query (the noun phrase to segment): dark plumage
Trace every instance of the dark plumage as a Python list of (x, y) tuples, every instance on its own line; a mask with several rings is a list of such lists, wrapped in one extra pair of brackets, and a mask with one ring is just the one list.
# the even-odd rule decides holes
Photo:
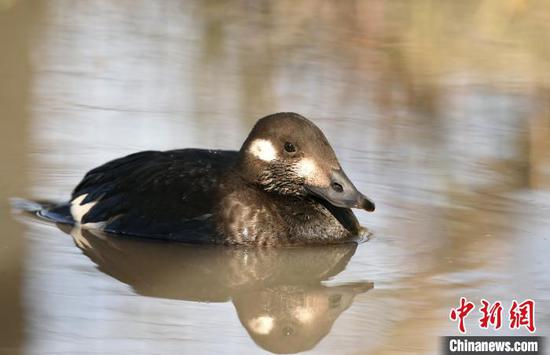
[(45, 209), (39, 214), (56, 222), (78, 224), (85, 228), (99, 229), (112, 233), (159, 239), (201, 243), (270, 245), (305, 243), (327, 243), (348, 240), (358, 235), (360, 227), (350, 208), (355, 207), (373, 210), (375, 205), (357, 191), (341, 169), (332, 149), (321, 131), (312, 123), (303, 117), (293, 113), (278, 113), (259, 120), (239, 151), (187, 149), (167, 151), (144, 151), (111, 161), (88, 172), (72, 193), (71, 202)]

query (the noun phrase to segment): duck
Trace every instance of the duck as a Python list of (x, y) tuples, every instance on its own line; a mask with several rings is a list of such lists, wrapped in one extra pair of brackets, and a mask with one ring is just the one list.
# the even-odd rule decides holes
[(357, 240), (363, 229), (351, 209), (361, 209), (371, 212), (375, 210), (375, 204), (357, 189), (346, 175), (325, 135), (314, 123), (301, 115), (291, 112), (279, 112), (259, 119), (238, 151), (188, 148), (164, 151), (142, 151), (110, 161), (89, 171), (75, 188), (68, 202), (45, 205), (37, 214), (41, 217), (60, 224), (66, 224), (115, 235), (202, 244), (269, 246), (305, 244), (326, 244)]

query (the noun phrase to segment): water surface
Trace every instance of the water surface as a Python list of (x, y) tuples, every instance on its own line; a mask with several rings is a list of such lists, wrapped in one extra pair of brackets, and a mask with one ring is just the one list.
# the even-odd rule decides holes
[[(542, 2), (507, 1), (455, 2), (316, 1), (230, 2), (188, 1), (76, 2), (57, 0), (40, 3), (0, 0), (0, 139), (1, 170), (0, 248), (1, 296), (0, 351), (10, 354), (77, 353), (244, 353), (309, 351), (317, 353), (437, 353), (440, 336), (459, 334), (447, 316), (459, 298), (501, 300), (507, 306), (514, 299), (533, 298), (537, 303), (537, 335), (550, 335), (550, 282), (548, 258), (550, 223), (550, 8)], [(86, 171), (110, 159), (141, 150), (191, 147), (237, 149), (257, 118), (278, 111), (297, 111), (321, 126), (354, 184), (377, 203), (376, 213), (356, 212), (360, 220), (374, 235), (362, 245), (274, 250), (249, 250), (177, 245), (111, 238), (77, 230), (65, 230), (10, 212), (8, 198), (14, 196), (63, 201)], [(479, 329), (473, 316), (466, 322), (471, 334), (493, 334)], [(497, 335), (526, 333), (501, 329)]]

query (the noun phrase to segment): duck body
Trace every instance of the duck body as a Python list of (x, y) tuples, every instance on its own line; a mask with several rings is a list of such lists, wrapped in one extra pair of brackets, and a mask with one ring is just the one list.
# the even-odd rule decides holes
[[(343, 173), (328, 143), (318, 128), (300, 115), (289, 113), (281, 113), (261, 118), (239, 151), (188, 149), (165, 151), (144, 151), (111, 161), (88, 172), (72, 193), (70, 201), (41, 211), (42, 216), (60, 223), (75, 224), (87, 229), (98, 229), (106, 232), (140, 237), (196, 243), (262, 245), (277, 245), (339, 242), (353, 239), (359, 234), (360, 226), (350, 207), (374, 209), (374, 205), (356, 190)], [(320, 165), (329, 161), (330, 167), (326, 169)], [(293, 137), (298, 132), (307, 137)], [(308, 150), (307, 144), (314, 145)]]

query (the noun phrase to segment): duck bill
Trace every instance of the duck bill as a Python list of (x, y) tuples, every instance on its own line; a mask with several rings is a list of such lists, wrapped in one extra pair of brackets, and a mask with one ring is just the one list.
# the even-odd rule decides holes
[(336, 170), (332, 170), (330, 179), (331, 183), (326, 187), (304, 184), (309, 193), (325, 200), (335, 206), (345, 208), (354, 208), (363, 209), (370, 212), (375, 211), (375, 204), (368, 198), (357, 190), (357, 189), (341, 169)]

